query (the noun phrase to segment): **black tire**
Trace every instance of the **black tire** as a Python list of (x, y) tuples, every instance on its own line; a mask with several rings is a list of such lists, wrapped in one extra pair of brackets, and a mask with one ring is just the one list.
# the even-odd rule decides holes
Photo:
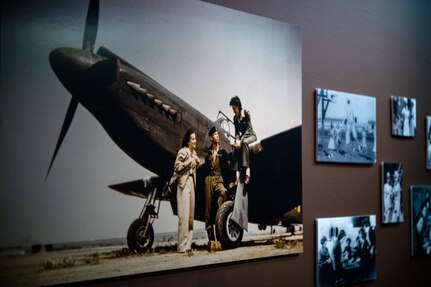
[(218, 241), (220, 241), (223, 249), (230, 249), (238, 247), (243, 237), (243, 229), (236, 223), (230, 219), (232, 215), (234, 206), (234, 201), (228, 201), (223, 203), (217, 212), (215, 226), (216, 224), (216, 236)]
[(127, 243), (130, 251), (138, 253), (144, 253), (151, 248), (154, 240), (154, 231), (152, 225), (153, 224), (149, 224), (145, 234), (144, 233), (146, 225), (146, 221), (141, 218), (138, 218), (132, 222), (128, 230), (127, 237)]

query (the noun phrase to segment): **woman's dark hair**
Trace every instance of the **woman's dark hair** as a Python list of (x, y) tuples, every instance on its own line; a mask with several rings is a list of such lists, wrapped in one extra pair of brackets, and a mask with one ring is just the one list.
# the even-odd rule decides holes
[(237, 106), (240, 110), (242, 109), (242, 105), (240, 100), (238, 96), (233, 96), (235, 97), (231, 98), (229, 105), (232, 106)]
[(321, 245), (323, 245), (326, 241), (327, 243), (327, 239), (326, 236), (322, 236), (321, 240), (320, 241)]
[(342, 238), (346, 236), (346, 234), (344, 230), (342, 229), (341, 228), (339, 235), (338, 233), (337, 239), (341, 240)]
[(411, 109), (415, 106), (414, 105), (413, 101), (409, 98), (408, 99), (407, 105), (409, 109)]
[(185, 134), (182, 141), (182, 147), (187, 147), (188, 145), (189, 140), (190, 142), (190, 138), (193, 133), (196, 133), (196, 130), (192, 128), (193, 129), (189, 129)]

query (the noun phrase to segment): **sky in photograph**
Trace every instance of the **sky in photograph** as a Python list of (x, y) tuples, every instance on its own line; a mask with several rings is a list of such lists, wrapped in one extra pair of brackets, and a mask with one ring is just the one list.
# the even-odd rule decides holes
[[(18, 0), (7, 4), (2, 1), (1, 13), (0, 142), (1, 163), (0, 168), (0, 247), (41, 243), (52, 243), (125, 237), (130, 223), (138, 217), (143, 205), (144, 200), (121, 194), (109, 189), (108, 185), (149, 177), (154, 175), (125, 154), (110, 138), (99, 123), (83, 106), (79, 106), (46, 182), (45, 177), (71, 97), (53, 73), (49, 63), (49, 52), (56, 48), (63, 47), (81, 48), (88, 5), (88, 1), (45, 0), (35, 1)], [(105, 0), (100, 3), (99, 27), (94, 52), (101, 46), (109, 48), (214, 121), (220, 109), (232, 117), (232, 112), (228, 104), (232, 96), (239, 95), (245, 108), (250, 110), (254, 127), (259, 139), (301, 125), (301, 30), (295, 26), (194, 0), (168, 1), (125, 1)], [(154, 224), (155, 232), (176, 231), (177, 221), (168, 203), (162, 203), (160, 218)], [(197, 227), (204, 225), (196, 222)]]
[[(328, 96), (332, 101), (329, 105), (326, 114), (326, 118), (337, 119), (346, 119), (348, 107), (347, 101), (349, 100), (355, 116), (360, 124), (367, 123), (371, 121), (376, 121), (376, 98), (369, 95), (360, 95), (356, 94), (337, 91), (328, 90)], [(318, 108), (318, 117), (321, 118), (322, 101), (320, 101)]]

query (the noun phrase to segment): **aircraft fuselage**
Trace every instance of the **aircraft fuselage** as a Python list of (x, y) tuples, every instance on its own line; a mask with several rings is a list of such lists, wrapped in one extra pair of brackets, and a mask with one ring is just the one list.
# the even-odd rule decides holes
[[(50, 56), (51, 64), (57, 76), (66, 88), (102, 125), (108, 134), (120, 148), (139, 164), (162, 177), (167, 178), (172, 174), (172, 168), (176, 153), (181, 146), (182, 137), (188, 129), (192, 128), (196, 130), (198, 142), (197, 151), (199, 155), (205, 155), (205, 148), (208, 144), (207, 133), (213, 124), (208, 118), (145, 74), (105, 48), (99, 49), (98, 55), (83, 50), (67, 48), (60, 48), (53, 51)], [(223, 146), (229, 150), (229, 141), (222, 135), (221, 140)]]
[[(102, 46), (96, 55), (83, 49), (60, 48), (51, 52), (50, 59), (53, 70), (74, 99), (78, 100), (101, 124), (108, 134), (121, 149), (139, 164), (166, 180), (172, 175), (173, 165), (177, 151), (181, 147), (182, 137), (188, 129), (195, 128), (198, 141), (197, 152), (200, 157), (204, 157), (208, 144), (208, 131), (213, 124), (208, 118), (145, 74)], [(249, 201), (249, 221), (264, 224), (272, 224), (301, 203), (301, 131), (300, 126), (260, 141), (264, 150), (255, 155), (251, 154), (251, 182), (247, 188), (250, 192)], [(205, 175), (202, 168), (198, 170), (195, 219), (202, 220), (204, 201), (203, 187)], [(221, 146), (231, 152), (229, 140), (220, 132)]]

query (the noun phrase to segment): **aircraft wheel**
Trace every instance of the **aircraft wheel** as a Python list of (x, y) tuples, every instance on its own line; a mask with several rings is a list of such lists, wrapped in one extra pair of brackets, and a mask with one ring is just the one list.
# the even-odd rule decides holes
[(128, 230), (127, 237), (127, 242), (129, 249), (133, 252), (139, 253), (143, 253), (150, 249), (153, 243), (154, 239), (154, 231), (151, 223), (148, 226), (148, 228), (145, 233), (146, 222), (142, 218), (138, 218), (132, 222)]
[(231, 217), (233, 213), (234, 203), (233, 201), (228, 201), (224, 203), (219, 209), (216, 216), (216, 237), (221, 243), (223, 249), (229, 249), (236, 248), (242, 240), (243, 234), (243, 230), (238, 224), (231, 220)]

